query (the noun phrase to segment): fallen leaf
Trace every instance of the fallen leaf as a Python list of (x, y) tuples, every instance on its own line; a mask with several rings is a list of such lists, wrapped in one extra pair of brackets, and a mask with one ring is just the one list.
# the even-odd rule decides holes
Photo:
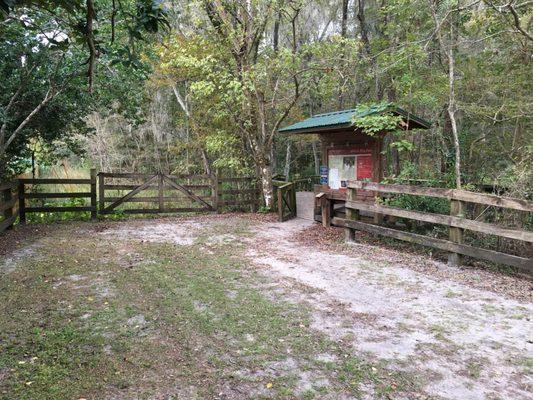
[(272, 382), (268, 382), (266, 385), (266, 386), (267, 389), (271, 389), (273, 387), (273, 383)]

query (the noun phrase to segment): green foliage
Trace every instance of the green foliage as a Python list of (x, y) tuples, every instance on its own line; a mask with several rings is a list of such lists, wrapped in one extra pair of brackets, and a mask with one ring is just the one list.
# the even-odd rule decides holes
[(355, 127), (362, 129), (367, 134), (372, 136), (377, 133), (398, 130), (402, 120), (402, 116), (395, 115), (391, 112), (387, 112), (388, 109), (392, 108), (392, 103), (381, 103), (379, 104), (368, 104), (358, 105), (352, 121)]
[[(453, 182), (453, 166), (456, 159), (447, 109), (449, 88), (446, 48), (455, 49), (457, 116), (462, 157), (462, 177), (465, 182), (500, 183), (520, 196), (529, 196), (527, 172), (532, 166), (530, 104), (533, 91), (530, 63), (531, 44), (497, 8), (468, 6), (457, 9), (454, 2), (420, 3), (398, 0), (364, 5), (365, 26), (356, 18), (349, 18), (345, 37), (340, 37), (337, 5), (322, 1), (299, 2), (253, 1), (248, 11), (239, 1), (222, 2), (209, 11), (209, 2), (164, 2), (160, 0), (95, 1), (94, 37), (97, 55), (93, 94), (87, 94), (88, 34), (86, 30), (86, 0), (0, 0), (0, 58), (0, 121), (6, 121), (11, 132), (44, 97), (52, 81), (57, 88), (67, 82), (60, 94), (44, 107), (7, 150), (11, 175), (26, 170), (35, 143), (40, 144), (39, 162), (50, 162), (91, 148), (74, 140), (106, 125), (121, 155), (113, 167), (203, 172), (205, 154), (212, 168), (239, 174), (257, 173), (259, 163), (275, 166), (277, 173), (284, 170), (287, 146), (292, 149), (289, 176), (315, 175), (316, 137), (268, 137), (281, 117), (282, 125), (314, 114), (362, 105), (354, 124), (373, 136), (382, 131), (393, 131), (386, 139), (387, 174), (396, 174), (412, 162), (417, 168), (408, 177)], [(408, 133), (400, 128), (400, 118), (386, 112), (393, 103), (434, 122), (430, 131)], [(181, 92), (190, 113), (188, 117), (172, 95), (175, 87)], [(516, 8), (522, 26), (526, 26), (530, 14), (526, 7)], [(6, 105), (22, 83), (21, 96), (10, 111)], [(278, 21), (279, 39), (275, 48), (272, 35)], [(332, 16), (326, 30), (321, 15)], [(95, 114), (100, 125), (85, 122)], [(458, 35), (449, 35), (452, 21)], [(438, 41), (436, 23), (445, 47)], [(392, 155), (399, 153), (400, 169)], [(162, 114), (170, 121), (158, 124)], [(297, 89), (299, 98), (292, 104)]]
[(403, 151), (410, 151), (414, 150), (415, 146), (412, 142), (404, 139), (396, 141), (395, 141), (390, 144), (390, 147), (398, 149), (398, 151), (402, 152)]
[[(51, 213), (47, 212), (31, 213), (26, 214), (26, 220), (30, 223), (45, 223), (45, 224), (62, 221), (74, 220), (89, 221), (90, 219), (90, 212), (72, 212), (57, 212)], [(85, 199), (77, 198), (73, 198), (64, 201), (42, 202), (38, 206), (71, 207), (77, 206), (75, 207), (87, 206), (88, 204)]]
[[(447, 199), (399, 194), (384, 200), (385, 204), (409, 210), (415, 210), (440, 214), (449, 214), (451, 208)], [(426, 187), (445, 187), (446, 183), (439, 179), (432, 178), (426, 179), (420, 175), (416, 165), (411, 163), (407, 163), (402, 170), (399, 176), (385, 180), (385, 183), (390, 183), (404, 185), (415, 185), (419, 184)], [(453, 180), (449, 182), (453, 188)], [(419, 179), (412, 180), (413, 176), (415, 178), (420, 177)]]

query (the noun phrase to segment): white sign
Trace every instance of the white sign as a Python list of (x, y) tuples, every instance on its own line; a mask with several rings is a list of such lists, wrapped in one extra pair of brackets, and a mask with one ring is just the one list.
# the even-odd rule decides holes
[(339, 170), (335, 168), (331, 168), (329, 171), (329, 187), (332, 189), (339, 189), (340, 187)]

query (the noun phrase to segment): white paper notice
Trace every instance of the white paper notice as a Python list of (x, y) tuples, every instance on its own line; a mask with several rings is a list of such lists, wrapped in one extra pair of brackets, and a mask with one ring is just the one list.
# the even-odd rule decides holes
[(340, 184), (339, 173), (338, 169), (334, 168), (333, 168), (329, 170), (329, 187), (332, 189), (338, 189), (340, 188)]

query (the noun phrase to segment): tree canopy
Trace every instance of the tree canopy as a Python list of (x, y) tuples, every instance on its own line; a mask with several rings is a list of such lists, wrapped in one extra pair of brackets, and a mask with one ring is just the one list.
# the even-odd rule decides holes
[[(474, 183), (498, 183), (513, 187), (526, 196), (531, 178), (531, 52), (533, 40), (530, 31), (532, 11), (527, 2), (416, 0), (342, 0), (336, 1), (254, 0), (245, 2), (230, 0), (161, 1), (149, 0), (0, 0), (0, 54), (2, 58), (0, 103), (2, 164), (12, 173), (21, 171), (37, 142), (44, 162), (57, 148), (68, 149), (108, 168), (198, 172), (220, 170), (256, 174), (261, 180), (267, 205), (272, 197), (271, 175), (281, 172), (297, 175), (316, 174), (320, 162), (315, 137), (289, 137), (276, 135), (279, 127), (316, 113), (373, 104), (395, 103), (433, 122), (429, 132), (406, 132), (392, 129), (386, 140), (386, 176), (439, 179), (455, 186)], [(357, 124), (383, 124), (392, 121), (360, 120)]]

